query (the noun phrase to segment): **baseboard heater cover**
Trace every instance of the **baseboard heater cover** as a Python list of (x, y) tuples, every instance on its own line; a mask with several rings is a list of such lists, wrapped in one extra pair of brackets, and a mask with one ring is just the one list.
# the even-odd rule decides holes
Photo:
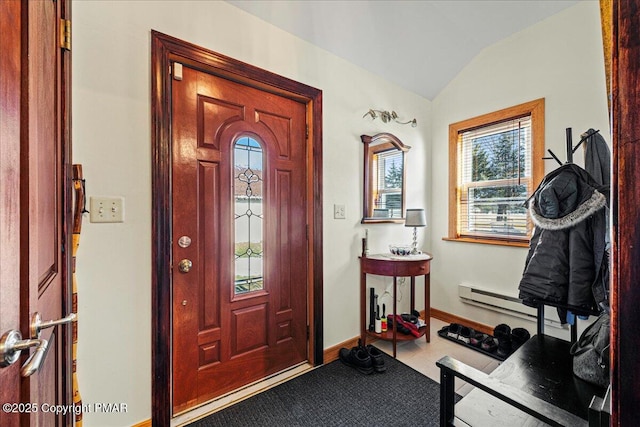
[[(519, 298), (490, 290), (481, 288), (468, 284), (458, 284), (459, 297), (463, 302), (483, 308), (535, 322), (537, 318), (537, 309), (524, 305)], [(545, 310), (545, 324), (562, 329), (567, 329), (560, 322), (558, 318), (554, 319), (547, 316), (555, 312), (555, 310)]]

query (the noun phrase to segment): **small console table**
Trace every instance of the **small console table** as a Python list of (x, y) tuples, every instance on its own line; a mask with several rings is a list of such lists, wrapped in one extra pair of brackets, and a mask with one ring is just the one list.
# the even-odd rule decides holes
[[(362, 345), (366, 345), (367, 336), (374, 338), (391, 341), (393, 342), (393, 356), (395, 359), (397, 341), (403, 341), (414, 340), (424, 335), (427, 342), (430, 342), (430, 267), (431, 255), (427, 254), (400, 256), (389, 254), (377, 254), (360, 257), (361, 275), (361, 337)], [(386, 276), (393, 276), (393, 304), (392, 313), (397, 314), (397, 277), (411, 277), (410, 311), (415, 310), (415, 276), (424, 276), (424, 301), (426, 326), (420, 328), (420, 336), (398, 334), (395, 326), (382, 333), (376, 333), (367, 329), (366, 320), (366, 299), (367, 293), (366, 278), (367, 274)]]

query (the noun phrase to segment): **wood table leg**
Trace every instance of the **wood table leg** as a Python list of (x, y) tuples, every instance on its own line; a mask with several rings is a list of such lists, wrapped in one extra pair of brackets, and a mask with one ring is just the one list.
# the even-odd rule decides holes
[(410, 291), (410, 313), (411, 315), (414, 309), (415, 311), (415, 276), (411, 276), (410, 279), (411, 288)]
[(393, 312), (394, 316), (393, 325), (393, 357), (396, 358), (397, 333), (397, 324), (398, 326), (397, 317), (397, 305), (397, 301), (396, 297), (397, 293), (397, 278), (395, 275), (393, 278), (393, 287), (394, 285), (393, 294)]
[(360, 312), (361, 334), (360, 338), (362, 346), (366, 345), (366, 327), (367, 329), (366, 320), (366, 273), (362, 272), (361, 268), (360, 283), (361, 288), (360, 295)]
[(431, 324), (430, 315), (430, 276), (431, 275), (427, 274), (423, 277), (425, 281), (424, 286), (425, 320), (427, 329), (425, 334), (427, 343), (431, 342), (430, 341), (430, 328)]

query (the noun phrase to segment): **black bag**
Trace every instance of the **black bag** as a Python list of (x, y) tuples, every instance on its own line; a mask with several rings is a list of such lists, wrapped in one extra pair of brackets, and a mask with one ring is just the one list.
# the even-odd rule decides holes
[(573, 372), (576, 377), (603, 388), (607, 387), (610, 383), (609, 359), (610, 337), (610, 317), (608, 312), (602, 312), (594, 323), (587, 327), (581, 335), (578, 341), (573, 344), (570, 350), (571, 355), (573, 355)]

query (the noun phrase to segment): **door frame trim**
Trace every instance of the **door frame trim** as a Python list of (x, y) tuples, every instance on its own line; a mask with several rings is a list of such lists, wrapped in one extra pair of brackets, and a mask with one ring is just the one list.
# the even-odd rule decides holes
[(151, 38), (152, 172), (152, 419), (153, 425), (169, 425), (172, 413), (171, 390), (171, 306), (171, 207), (171, 78), (169, 71), (172, 62), (177, 61), (209, 73), (283, 96), (306, 104), (309, 148), (307, 155), (307, 182), (307, 216), (309, 255), (308, 282), (309, 362), (314, 365), (323, 364), (323, 256), (322, 233), (322, 91), (317, 89), (162, 33), (152, 30)]
[[(77, 313), (77, 302), (74, 298), (73, 285), (73, 275), (75, 268), (75, 258), (72, 253), (74, 221), (73, 168), (72, 119), (72, 50), (59, 47), (58, 53), (60, 57), (60, 88), (59, 92), (60, 100), (60, 135), (62, 147), (62, 210), (62, 242), (64, 250), (62, 254), (63, 264), (62, 274), (63, 286), (63, 299), (62, 312), (63, 316), (69, 313)], [(81, 390), (74, 390), (73, 379), (75, 362), (73, 352), (73, 327), (77, 333), (78, 323), (62, 329), (61, 341), (64, 346), (61, 377), (61, 383), (56, 386), (61, 387), (62, 401), (66, 404), (74, 404), (74, 393)], [(72, 9), (71, 0), (62, 0), (60, 4), (60, 18), (72, 22)], [(67, 414), (63, 419), (63, 426), (74, 426), (75, 415)], [(57, 25), (61, 25), (60, 19)]]

